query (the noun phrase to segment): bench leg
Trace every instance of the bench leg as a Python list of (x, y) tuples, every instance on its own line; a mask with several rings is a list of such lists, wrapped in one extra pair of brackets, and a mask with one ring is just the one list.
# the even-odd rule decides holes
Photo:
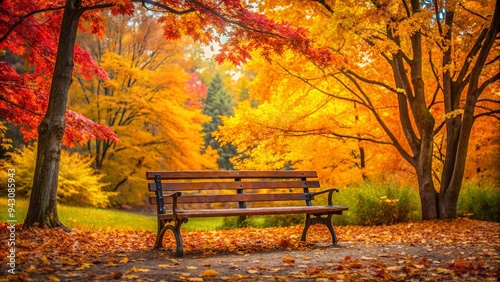
[(163, 244), (162, 241), (165, 233), (167, 229), (166, 226), (167, 222), (164, 220), (158, 220), (157, 223), (157, 232), (156, 241), (154, 247), (154, 249), (159, 249), (163, 248)]
[(332, 244), (335, 245), (337, 244), (337, 239), (333, 226), (331, 222), (332, 215), (326, 215), (326, 217), (322, 217), (322, 215), (316, 215), (306, 214), (306, 217), (305, 224), (301, 238), (301, 241), (306, 241), (306, 238), (307, 232), (310, 226), (316, 224), (323, 224), (327, 227), (331, 234), (332, 238)]
[(183, 249), (183, 245), (182, 238), (180, 230), (180, 225), (183, 223), (177, 224), (177, 222), (175, 226), (171, 225), (167, 225), (166, 227), (172, 231), (174, 235), (176, 242), (176, 247), (175, 256), (178, 257), (182, 257), (184, 253)]
[(184, 253), (183, 248), (182, 236), (180, 230), (180, 226), (187, 220), (177, 220), (176, 219), (175, 224), (169, 224), (165, 221), (159, 221), (158, 224), (158, 230), (156, 241), (154, 248), (155, 249), (163, 248), (163, 242), (162, 242), (164, 235), (167, 230), (171, 230), (174, 236), (176, 241), (176, 245), (175, 256), (180, 257), (182, 257)]

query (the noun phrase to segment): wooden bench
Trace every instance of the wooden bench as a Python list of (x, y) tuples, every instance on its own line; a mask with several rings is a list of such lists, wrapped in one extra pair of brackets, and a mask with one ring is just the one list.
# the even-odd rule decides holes
[[(330, 218), (335, 214), (340, 215), (348, 207), (333, 205), (332, 194), (340, 190), (333, 188), (311, 193), (309, 189), (321, 188), (315, 171), (162, 171), (154, 172), (146, 172), (146, 179), (155, 181), (148, 184), (148, 189), (156, 194), (149, 197), (150, 204), (157, 205), (157, 222), (158, 226), (155, 249), (163, 248), (162, 240), (166, 230), (172, 230), (176, 241), (176, 256), (183, 256), (183, 243), (180, 228), (189, 218), (214, 217), (265, 215), (306, 214), (305, 224), (302, 234), (301, 241), (305, 241), (308, 228), (314, 224), (323, 224), (327, 227), (331, 234), (333, 245), (337, 244), (337, 239)], [(328, 205), (311, 205), (317, 195), (328, 193)], [(278, 201), (287, 203), (287, 206), (276, 205)], [(218, 208), (212, 208), (212, 204), (217, 204)], [(303, 204), (298, 206), (297, 202)]]

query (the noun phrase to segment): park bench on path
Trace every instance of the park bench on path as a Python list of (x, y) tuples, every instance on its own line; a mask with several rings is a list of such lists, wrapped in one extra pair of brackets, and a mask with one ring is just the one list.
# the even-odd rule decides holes
[[(162, 171), (154, 172), (146, 172), (146, 179), (155, 181), (147, 184), (149, 191), (156, 193), (149, 198), (150, 204), (157, 205), (157, 221), (158, 225), (155, 249), (163, 248), (162, 240), (166, 230), (172, 230), (176, 241), (176, 256), (183, 256), (184, 251), (180, 228), (189, 218), (214, 217), (265, 215), (306, 214), (305, 224), (300, 241), (305, 241), (308, 228), (314, 224), (324, 224), (331, 233), (333, 245), (337, 244), (337, 239), (330, 218), (335, 214), (340, 215), (348, 207), (335, 205), (332, 200), (333, 192), (340, 191), (334, 188), (313, 192), (309, 190), (320, 187), (316, 171)], [(328, 205), (311, 205), (317, 195), (328, 193)], [(298, 205), (301, 201), (305, 205)]]

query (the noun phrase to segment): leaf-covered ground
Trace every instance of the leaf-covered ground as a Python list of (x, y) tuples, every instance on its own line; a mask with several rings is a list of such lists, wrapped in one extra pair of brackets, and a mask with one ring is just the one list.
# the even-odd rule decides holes
[[(323, 226), (313, 226), (309, 231), (306, 245), (299, 241), (302, 227), (258, 229), (249, 228), (224, 231), (195, 231), (183, 233), (186, 254), (184, 258), (175, 258), (170, 250), (151, 251), (156, 235), (151, 232), (101, 231), (76, 231), (69, 233), (59, 230), (30, 229), (16, 232), (16, 275), (7, 275), (5, 279), (18, 279), (24, 281), (77, 281), (100, 280), (173, 281), (329, 281), (384, 280), (445, 281), (449, 280), (496, 281), (500, 275), (500, 223), (460, 219), (449, 221), (428, 221), (388, 226), (367, 227), (351, 226), (336, 227), (339, 245), (332, 248), (329, 234)], [(8, 238), (10, 234), (5, 223), (0, 224), (1, 238)], [(170, 249), (174, 247), (171, 234), (166, 233), (165, 246)], [(3, 239), (0, 244), (2, 250), (8, 250), (7, 240)], [(7, 266), (8, 258), (3, 254), (1, 266)]]

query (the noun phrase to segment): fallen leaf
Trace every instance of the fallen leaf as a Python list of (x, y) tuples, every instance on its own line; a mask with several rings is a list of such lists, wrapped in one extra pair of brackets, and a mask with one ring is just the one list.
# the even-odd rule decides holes
[(59, 282), (60, 280), (59, 278), (53, 275), (48, 275), (48, 279), (53, 282)]
[(259, 272), (257, 268), (258, 267), (252, 266), (250, 266), (246, 268), (246, 272), (250, 274), (255, 274)]
[(244, 279), (248, 278), (247, 277), (247, 276), (239, 274), (238, 274), (231, 276), (227, 276), (221, 277), (221, 280), (226, 281), (236, 281)]
[(317, 274), (322, 270), (318, 268), (313, 266), (314, 267), (307, 267), (305, 273), (309, 276), (311, 276)]
[(281, 239), (280, 244), (280, 246), (284, 249), (288, 248), (291, 244), (289, 240), (287, 239)]
[(295, 259), (291, 257), (284, 255), (286, 256), (284, 256), (282, 261), (285, 263), (291, 264), (295, 263)]
[(40, 259), (43, 265), (50, 265), (50, 261), (48, 259), (44, 254), (41, 258), (40, 256)]
[(234, 259), (233, 262), (248, 262), (248, 259)]
[(79, 267), (75, 269), (78, 270), (83, 270), (87, 268), (90, 268), (92, 264), (88, 263), (84, 263)]
[(120, 279), (123, 275), (120, 271), (116, 271), (109, 274), (109, 276), (110, 278), (115, 279)]
[(218, 275), (219, 273), (217, 271), (210, 269), (204, 271), (199, 275), (202, 277), (214, 277)]
[(129, 273), (144, 272), (148, 272), (151, 270), (144, 268), (138, 268), (134, 266), (132, 267), (128, 270), (126, 271), (127, 275)]

